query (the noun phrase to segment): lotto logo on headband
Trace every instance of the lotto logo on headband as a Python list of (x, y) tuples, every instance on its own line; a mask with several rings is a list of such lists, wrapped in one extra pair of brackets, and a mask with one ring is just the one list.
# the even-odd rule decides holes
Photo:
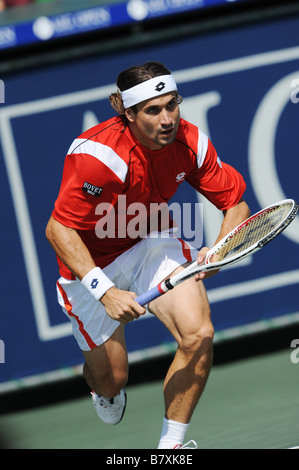
[(156, 91), (160, 92), (165, 88), (165, 84), (164, 82), (160, 82), (155, 88)]
[(177, 87), (174, 79), (172, 75), (169, 74), (160, 76), (150, 79), (127, 90), (121, 92), (124, 108), (126, 109), (144, 101), (148, 99), (154, 98), (161, 95), (169, 92), (177, 91)]

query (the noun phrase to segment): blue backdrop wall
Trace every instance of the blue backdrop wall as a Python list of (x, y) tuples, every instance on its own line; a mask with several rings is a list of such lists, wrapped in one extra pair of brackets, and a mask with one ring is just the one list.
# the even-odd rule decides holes
[[(299, 198), (298, 182), (299, 48), (298, 38), (299, 18), (293, 18), (161, 43), (120, 53), (77, 60), (22, 72), (5, 77), (5, 103), (0, 104), (1, 141), (0, 156), (0, 195), (3, 202), (0, 253), (2, 268), (0, 334), (1, 344), (0, 379), (2, 383), (25, 376), (62, 369), (82, 362), (81, 353), (71, 335), (70, 326), (56, 302), (55, 283), (58, 276), (55, 256), (43, 234), (59, 189), (65, 154), (73, 139), (85, 129), (114, 115), (107, 98), (115, 88), (114, 84), (119, 71), (129, 66), (151, 60), (162, 61), (174, 74), (183, 98), (182, 115), (197, 124), (209, 135), (222, 160), (232, 164), (242, 173), (247, 183), (246, 198), (253, 212), (282, 198)], [(219, 338), (230, 331), (249, 330), (251, 326), (296, 320), (299, 312), (298, 288), (299, 278), (299, 218), (276, 240), (255, 256), (207, 281), (206, 285), (211, 303), (213, 321)], [(129, 353), (164, 344), (172, 340), (168, 332), (150, 315), (129, 325), (126, 330)], [(204, 244), (212, 244), (222, 216), (203, 200), (184, 182), (173, 201), (183, 202), (203, 202)]]

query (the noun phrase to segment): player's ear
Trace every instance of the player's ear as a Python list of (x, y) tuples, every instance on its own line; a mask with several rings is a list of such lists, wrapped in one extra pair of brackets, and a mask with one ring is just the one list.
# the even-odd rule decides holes
[(125, 115), (129, 122), (133, 123), (135, 121), (136, 115), (132, 108), (127, 108), (125, 111)]

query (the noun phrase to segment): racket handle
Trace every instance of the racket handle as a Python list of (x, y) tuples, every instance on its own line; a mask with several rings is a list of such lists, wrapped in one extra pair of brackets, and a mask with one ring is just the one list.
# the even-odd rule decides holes
[(140, 295), (133, 300), (137, 301), (141, 306), (143, 306), (153, 300), (160, 296), (164, 293), (162, 290), (159, 290), (159, 286), (155, 286), (148, 291)]

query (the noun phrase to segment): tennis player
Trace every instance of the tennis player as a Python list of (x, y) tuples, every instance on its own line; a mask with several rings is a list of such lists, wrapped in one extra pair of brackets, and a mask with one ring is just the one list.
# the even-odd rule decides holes
[[(85, 357), (84, 376), (91, 389), (92, 401), (100, 418), (107, 424), (118, 424), (123, 417), (127, 399), (125, 389), (128, 378), (128, 361), (123, 326), (145, 314), (146, 310), (133, 299), (167, 277), (180, 271), (193, 260), (202, 261), (208, 248), (202, 248), (199, 252), (175, 236), (174, 225), (169, 213), (159, 218), (158, 225), (152, 223), (154, 213), (151, 208), (168, 202), (184, 179), (214, 204), (224, 215), (218, 240), (249, 216), (249, 209), (243, 198), (246, 183), (236, 169), (220, 160), (214, 147), (206, 135), (196, 126), (180, 118), (180, 98), (174, 78), (164, 64), (149, 62), (121, 72), (117, 80), (118, 90), (110, 96), (111, 105), (118, 112), (116, 116), (86, 131), (73, 141), (66, 157), (60, 191), (46, 229), (46, 236), (56, 253), (61, 277), (56, 284), (59, 304), (72, 323), (73, 333)], [(202, 273), (178, 286), (163, 296), (152, 301), (147, 307), (169, 330), (178, 344), (176, 353), (165, 378), (164, 391), (165, 412), (158, 449), (189, 447), (184, 440), (192, 415), (206, 384), (212, 363), (213, 327), (210, 316), (210, 309), (203, 281), (207, 275)], [(136, 226), (136, 207), (144, 209), (138, 219), (138, 230)]]

